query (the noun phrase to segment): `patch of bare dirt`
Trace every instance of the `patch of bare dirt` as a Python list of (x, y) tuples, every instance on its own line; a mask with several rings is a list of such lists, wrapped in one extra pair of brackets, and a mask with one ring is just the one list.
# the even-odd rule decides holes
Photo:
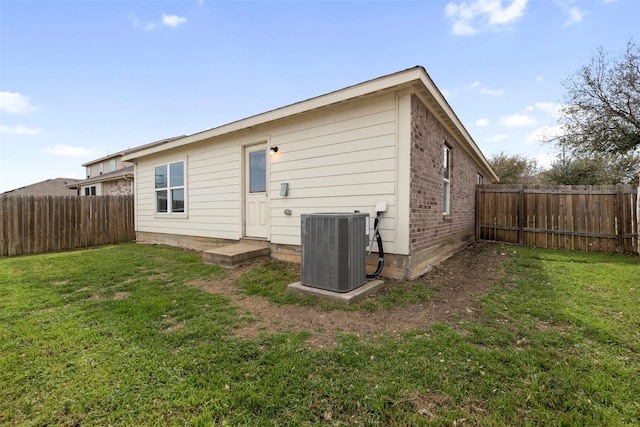
[(163, 315), (163, 323), (169, 325), (166, 329), (162, 331), (166, 333), (174, 332), (181, 329), (185, 326), (186, 322), (187, 321), (176, 322), (176, 319), (167, 315)]
[(126, 298), (131, 294), (128, 292), (120, 291), (122, 292), (117, 292), (114, 294), (113, 299), (117, 300)]
[[(462, 319), (476, 319), (480, 317), (480, 305), (476, 302), (477, 297), (486, 293), (495, 280), (500, 264), (508, 257), (503, 253), (498, 253), (482, 243), (473, 245), (436, 266), (418, 280), (436, 291), (435, 295), (423, 303), (406, 305), (395, 309), (380, 309), (375, 312), (334, 310), (330, 312), (317, 307), (272, 304), (263, 297), (239, 294), (235, 282), (245, 271), (256, 267), (256, 263), (232, 269), (225, 280), (207, 283), (192, 284), (206, 291), (223, 295), (228, 298), (246, 314), (259, 319), (237, 330), (237, 334), (244, 337), (254, 337), (262, 333), (308, 331), (311, 335), (306, 342), (312, 349), (335, 346), (335, 336), (337, 332), (353, 333), (362, 336), (377, 336), (383, 334), (401, 334), (411, 329), (424, 328), (439, 322), (458, 322)], [(397, 285), (397, 281), (385, 280), (387, 287)], [(291, 266), (299, 272), (299, 265)]]
[(543, 321), (540, 321), (537, 326), (539, 330), (554, 330), (557, 332), (561, 333), (565, 333), (569, 331), (572, 327), (572, 325), (567, 323), (551, 323)]

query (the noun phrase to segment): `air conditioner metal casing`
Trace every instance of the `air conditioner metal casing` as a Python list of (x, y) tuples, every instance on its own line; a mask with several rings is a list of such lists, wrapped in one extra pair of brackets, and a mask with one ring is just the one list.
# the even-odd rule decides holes
[(348, 292), (366, 283), (366, 247), (369, 242), (369, 215), (365, 213), (316, 213), (301, 215), (302, 260), (301, 265), (301, 281), (303, 285), (341, 293)]

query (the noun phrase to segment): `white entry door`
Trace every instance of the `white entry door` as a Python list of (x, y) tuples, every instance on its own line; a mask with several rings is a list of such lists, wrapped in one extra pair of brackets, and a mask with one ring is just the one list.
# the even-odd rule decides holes
[(245, 180), (246, 184), (245, 199), (245, 237), (268, 238), (269, 212), (269, 203), (267, 183), (267, 144), (260, 144), (245, 148), (245, 169), (246, 173)]

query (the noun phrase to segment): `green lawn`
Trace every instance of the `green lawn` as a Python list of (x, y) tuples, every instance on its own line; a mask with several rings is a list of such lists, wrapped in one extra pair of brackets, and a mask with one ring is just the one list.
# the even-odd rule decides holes
[[(337, 347), (312, 351), (305, 346), (306, 332), (263, 335), (253, 340), (236, 337), (233, 330), (252, 320), (223, 297), (187, 285), (190, 281), (221, 280), (229, 273), (221, 268), (203, 265), (199, 255), (166, 247), (129, 244), (68, 253), (0, 259), (0, 425), (379, 425), (539, 425), (598, 426), (638, 425), (640, 421), (640, 263), (637, 257), (577, 253), (503, 246), (493, 248), (510, 255), (489, 294), (482, 298), (482, 321), (442, 324), (398, 336), (364, 337), (340, 334)], [(252, 272), (241, 278), (237, 286), (258, 294), (261, 281), (268, 290), (262, 297), (283, 303), (314, 304), (307, 299), (288, 298), (283, 291), (289, 276), (288, 266), (272, 261), (263, 272)], [(405, 285), (408, 298), (393, 298), (397, 305), (428, 298), (433, 291)], [(351, 310), (385, 310), (394, 303), (371, 300)], [(320, 312), (340, 308), (318, 304)]]

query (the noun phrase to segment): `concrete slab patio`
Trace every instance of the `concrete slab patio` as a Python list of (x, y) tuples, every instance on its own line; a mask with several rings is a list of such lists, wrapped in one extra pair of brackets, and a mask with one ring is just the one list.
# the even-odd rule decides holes
[(210, 249), (203, 251), (203, 262), (207, 264), (215, 264), (227, 267), (233, 267), (247, 263), (259, 258), (270, 256), (270, 248), (267, 244), (240, 242), (242, 243), (233, 244)]

